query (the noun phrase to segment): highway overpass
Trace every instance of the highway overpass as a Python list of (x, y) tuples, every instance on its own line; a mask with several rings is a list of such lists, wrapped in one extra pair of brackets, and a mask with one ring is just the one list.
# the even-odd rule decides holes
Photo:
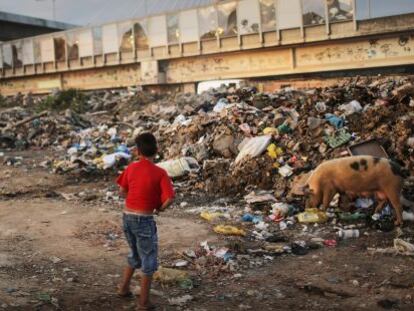
[(55, 32), (69, 29), (75, 27), (75, 25), (37, 18), (5, 12), (0, 12), (0, 41), (7, 41), (19, 39), (27, 37)]
[(70, 30), (13, 41), (3, 42), (0, 46), (0, 93), (7, 95), (19, 92), (48, 92), (56, 88), (104, 89), (137, 85), (162, 87), (179, 86), (192, 92), (197, 82), (208, 80), (240, 78), (272, 78), (280, 76), (351, 70), (400, 67), (414, 65), (414, 1), (403, 0), (232, 0), (228, 1), (217, 1), (213, 4), (141, 18)]

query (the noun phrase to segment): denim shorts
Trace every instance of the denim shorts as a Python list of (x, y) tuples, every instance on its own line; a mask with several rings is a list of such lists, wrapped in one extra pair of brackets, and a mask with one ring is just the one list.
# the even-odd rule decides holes
[(150, 276), (158, 269), (158, 239), (156, 223), (153, 216), (143, 216), (127, 214), (123, 214), (123, 229), (131, 251), (128, 257), (128, 263), (132, 268), (141, 269), (143, 274)]

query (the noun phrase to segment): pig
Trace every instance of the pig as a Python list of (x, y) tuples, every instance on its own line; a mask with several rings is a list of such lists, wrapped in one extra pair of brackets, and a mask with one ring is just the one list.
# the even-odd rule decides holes
[(400, 200), (403, 178), (408, 176), (407, 172), (397, 164), (387, 159), (370, 156), (350, 156), (326, 161), (319, 165), (312, 173), (307, 182), (306, 188), (308, 188), (306, 192), (310, 195), (308, 205), (314, 207), (318, 207), (322, 203), (324, 209), (328, 208), (331, 201), (336, 193), (344, 194), (349, 193), (357, 194), (366, 193), (364, 194), (374, 193), (380, 200), (380, 208), (385, 204), (382, 202), (388, 200), (395, 210), (396, 219), (394, 224), (399, 225), (403, 225), (402, 214), (402, 206)]

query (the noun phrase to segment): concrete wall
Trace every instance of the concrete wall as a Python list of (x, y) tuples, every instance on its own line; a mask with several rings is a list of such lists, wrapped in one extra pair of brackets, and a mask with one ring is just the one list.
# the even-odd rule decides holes
[(46, 92), (54, 88), (67, 88), (96, 89), (122, 87), (133, 85), (177, 85), (182, 84), (191, 89), (191, 84), (208, 80), (271, 77), (326, 72), (379, 68), (395, 66), (402, 67), (414, 64), (414, 13), (395, 17), (388, 17), (355, 23), (351, 21), (337, 22), (329, 25), (329, 29), (324, 25), (306, 27), (302, 29), (286, 29), (279, 32), (268, 32), (260, 34), (249, 34), (238, 37), (229, 37), (172, 46), (151, 48), (145, 51), (137, 50), (125, 53), (120, 52), (81, 58), (71, 61), (50, 61), (11, 68), (0, 68), (0, 93), (11, 94), (18, 92)]
[[(187, 89), (191, 89), (193, 85), (200, 81), (237, 78), (270, 77), (289, 75), (318, 74), (322, 72), (328, 72), (380, 68), (396, 66), (409, 66), (414, 65), (414, 39), (405, 35), (403, 43), (400, 34), (384, 37), (380, 39), (361, 38), (357, 40), (338, 42), (326, 42), (312, 45), (255, 50), (177, 59), (165, 60), (161, 66), (167, 79), (165, 84), (154, 81), (153, 85), (183, 85)], [(135, 85), (142, 85), (142, 67), (138, 64), (130, 64), (107, 67), (103, 67), (85, 70), (67, 71), (59, 73), (51, 73), (39, 76), (22, 77), (0, 80), (0, 92), (4, 95), (11, 95), (20, 92), (48, 92), (55, 88), (67, 89), (72, 87), (86, 90), (123, 87)]]
[(28, 77), (6, 81), (0, 81), (0, 93), (3, 95), (12, 95), (18, 93), (48, 93), (55, 89), (65, 89), (74, 88), (86, 90), (114, 88), (136, 85), (140, 84), (140, 69), (138, 64), (133, 65), (102, 68), (95, 70), (88, 70), (49, 74), (33, 78)]

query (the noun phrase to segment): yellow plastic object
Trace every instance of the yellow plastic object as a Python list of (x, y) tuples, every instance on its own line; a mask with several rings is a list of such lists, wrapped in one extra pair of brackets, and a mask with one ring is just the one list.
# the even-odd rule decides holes
[(176, 283), (189, 279), (189, 274), (185, 271), (174, 269), (162, 267), (159, 267), (158, 271), (154, 273), (154, 279), (159, 281), (162, 283)]
[(93, 161), (93, 162), (97, 167), (102, 168), (104, 163), (103, 160), (103, 156), (102, 156), (95, 158)]
[(67, 163), (67, 161), (56, 161), (53, 163), (53, 167), (56, 168), (60, 168), (66, 165)]
[(276, 146), (276, 145), (272, 143), (272, 144), (269, 145), (267, 149), (267, 153), (272, 159), (276, 159), (277, 158), (281, 155), (283, 154), (283, 152), (282, 148)]
[(264, 135), (276, 135), (278, 134), (278, 130), (276, 128), (272, 127), (268, 127), (264, 129), (263, 132)]
[(213, 228), (216, 233), (227, 235), (232, 235), (245, 236), (246, 234), (247, 233), (243, 230), (233, 226), (227, 225), (219, 225)]
[(265, 244), (264, 248), (269, 251), (271, 251), (277, 253), (284, 253), (285, 251), (284, 247), (285, 245), (283, 244), (277, 243), (270, 243), (266, 245)]
[(200, 217), (208, 221), (211, 221), (219, 217), (223, 216), (223, 214), (222, 213), (214, 212), (213, 213), (207, 212), (202, 212), (200, 215)]
[(310, 209), (306, 209), (304, 212), (297, 215), (299, 223), (323, 223), (327, 221), (328, 219), (326, 213), (316, 208), (312, 208)]

